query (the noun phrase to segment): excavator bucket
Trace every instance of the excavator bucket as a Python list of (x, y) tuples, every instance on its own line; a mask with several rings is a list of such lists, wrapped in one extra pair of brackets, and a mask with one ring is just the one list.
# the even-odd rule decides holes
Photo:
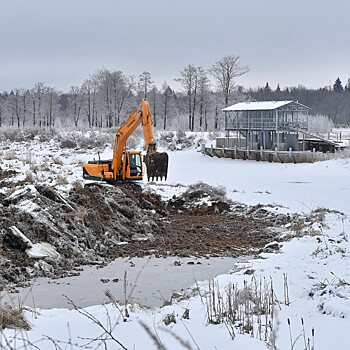
[(160, 153), (161, 152), (153, 152), (155, 153), (150, 153), (145, 156), (145, 164), (147, 169), (147, 173), (148, 181), (151, 180), (151, 181), (156, 180), (156, 181), (161, 180), (165, 180), (167, 179), (168, 163), (168, 154), (164, 152)]

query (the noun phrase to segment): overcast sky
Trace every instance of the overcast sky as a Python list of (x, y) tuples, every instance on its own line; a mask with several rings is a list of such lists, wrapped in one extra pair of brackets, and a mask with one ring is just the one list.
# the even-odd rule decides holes
[(149, 71), (158, 85), (165, 81), (171, 86), (175, 85), (173, 80), (185, 66), (191, 63), (207, 68), (224, 56), (230, 54), (241, 56), (241, 64), (249, 66), (250, 72), (238, 79), (238, 83), (246, 87), (262, 86), (268, 81), (273, 88), (279, 83), (282, 87), (300, 84), (310, 87), (320, 87), (328, 85), (339, 76), (344, 83), (350, 76), (350, 0), (211, 0), (9, 0), (0, 0), (0, 91), (21, 87), (30, 87), (39, 80), (66, 92), (71, 85), (79, 84), (97, 69), (103, 67), (113, 70), (121, 70), (128, 74), (137, 76), (144, 70)]

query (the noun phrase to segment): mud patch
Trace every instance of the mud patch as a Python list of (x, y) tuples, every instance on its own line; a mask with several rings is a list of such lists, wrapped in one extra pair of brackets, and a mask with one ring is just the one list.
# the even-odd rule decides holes
[[(125, 184), (118, 186), (93, 184), (85, 187), (77, 185), (72, 189), (68, 196), (64, 197), (52, 187), (37, 185), (23, 185), (14, 187), (1, 197), (0, 230), (0, 274), (2, 282), (0, 289), (9, 284), (22, 284), (34, 277), (43, 276), (55, 278), (76, 274), (79, 266), (86, 264), (104, 265), (117, 257), (132, 256), (142, 257), (147, 255), (164, 256), (234, 256), (258, 253), (268, 243), (276, 239), (280, 232), (274, 228), (281, 227), (292, 220), (289, 216), (273, 213), (260, 206), (251, 207), (231, 202), (226, 198), (224, 189), (213, 188), (205, 184), (198, 184), (191, 187), (180, 196), (165, 202), (157, 194), (143, 191), (140, 186), (133, 184)], [(52, 247), (54, 253), (45, 255), (46, 250), (42, 247)], [(36, 251), (41, 252), (36, 256)]]

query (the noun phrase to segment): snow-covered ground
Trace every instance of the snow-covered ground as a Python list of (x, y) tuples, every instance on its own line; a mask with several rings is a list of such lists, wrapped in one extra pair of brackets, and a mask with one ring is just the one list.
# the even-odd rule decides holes
[(227, 189), (228, 195), (234, 200), (249, 204), (268, 203), (274, 203), (282, 206), (293, 212), (307, 212), (322, 207), (349, 212), (350, 206), (346, 196), (350, 193), (350, 159), (341, 159), (312, 163), (286, 164), (214, 158), (205, 156), (192, 150), (191, 151), (177, 152), (170, 153), (169, 168), (169, 175), (167, 183), (174, 184), (178, 183), (188, 185), (198, 181), (202, 181), (209, 184), (223, 186)]
[[(137, 306), (128, 306), (129, 317), (125, 317), (124, 307), (110, 304), (93, 306), (82, 311), (61, 309), (29, 311), (25, 313), (32, 326), (32, 330), (25, 333), (7, 330), (2, 334), (2, 345), (16, 337), (15, 349), (30, 341), (41, 349), (78, 348), (86, 344), (103, 349), (105, 340), (112, 334), (116, 339), (106, 340), (109, 349), (150, 349), (154, 348), (179, 349), (263, 349), (267, 348), (290, 349), (347, 349), (349, 336), (347, 332), (350, 327), (350, 230), (348, 193), (350, 189), (350, 161), (345, 159), (328, 161), (311, 164), (284, 164), (212, 158), (204, 156), (194, 150), (170, 152), (168, 182), (145, 184), (145, 188), (151, 188), (167, 198), (184, 190), (186, 185), (201, 181), (225, 187), (231, 199), (249, 204), (275, 204), (275, 210), (309, 213), (317, 208), (328, 208), (311, 214), (318, 217), (316, 225), (306, 221), (304, 226), (296, 229), (291, 240), (283, 244), (278, 253), (264, 254), (259, 259), (235, 265), (233, 274), (219, 275), (210, 288), (208, 282), (202, 282), (192, 288), (189, 298), (162, 308), (144, 309)], [(30, 150), (31, 162), (26, 161), (26, 153), (18, 146), (16, 159), (4, 161), (9, 168), (19, 167), (24, 175), (34, 164), (38, 165), (35, 176), (41, 176), (43, 182), (56, 183), (58, 176), (66, 178), (66, 184), (59, 185), (64, 191), (76, 180), (81, 181), (80, 160), (91, 159), (93, 152), (77, 154), (71, 151), (62, 151), (52, 143), (51, 148), (55, 158), (49, 156), (46, 146), (31, 146), (40, 148)], [(250, 294), (258, 293), (262, 288), (276, 302), (267, 315), (255, 314), (251, 298), (246, 295), (244, 304), (238, 304), (236, 321), (229, 320), (219, 313), (224, 307), (230, 284), (240, 296), (248, 285), (255, 285)], [(208, 304), (213, 303), (213, 294), (220, 299), (213, 319), (219, 324), (208, 323)], [(242, 315), (249, 315), (251, 334), (240, 334), (242, 329)], [(39, 165), (46, 162), (54, 165), (56, 175)], [(101, 158), (110, 156), (111, 149), (106, 149)], [(177, 320), (166, 326), (163, 320)], [(231, 337), (234, 331), (235, 339)]]

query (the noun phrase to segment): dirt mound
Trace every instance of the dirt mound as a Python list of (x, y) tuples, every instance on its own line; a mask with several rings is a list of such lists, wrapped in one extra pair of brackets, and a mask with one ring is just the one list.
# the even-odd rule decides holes
[(189, 187), (181, 196), (164, 203), (156, 193), (144, 192), (140, 186), (133, 184), (125, 184), (115, 187), (103, 184), (95, 184), (83, 187), (77, 184), (65, 198), (52, 187), (36, 185), (25, 185), (17, 186), (1, 197), (0, 230), (0, 275), (4, 283), (21, 283), (33, 277), (40, 276), (58, 277), (74, 274), (81, 264), (104, 264), (119, 256), (141, 256), (153, 254), (157, 256), (177, 255), (182, 256), (208, 256), (250, 254), (257, 251), (276, 238), (276, 232), (272, 227), (285, 224), (290, 218), (286, 216), (273, 214), (260, 207), (251, 207), (234, 204), (227, 200), (224, 189), (211, 187), (205, 184), (200, 183)]
[[(119, 247), (128, 242), (147, 239), (151, 238), (158, 227), (153, 217), (155, 215), (146, 207), (152, 207), (152, 203), (145, 198), (136, 198), (140, 189), (130, 191), (130, 186), (121, 187), (101, 186), (76, 187), (66, 199), (51, 187), (27, 185), (15, 189), (12, 193), (2, 200), (2, 208), (0, 216), (1, 230), (1, 241), (0, 268), (3, 279), (8, 282), (21, 282), (31, 277), (43, 275), (50, 276), (64, 275), (76, 265), (103, 262), (118, 256)], [(55, 249), (58, 253), (55, 259), (42, 253), (35, 255), (36, 249), (42, 251), (42, 243), (47, 243)], [(28, 257), (28, 249), (34, 246), (34, 252)]]

